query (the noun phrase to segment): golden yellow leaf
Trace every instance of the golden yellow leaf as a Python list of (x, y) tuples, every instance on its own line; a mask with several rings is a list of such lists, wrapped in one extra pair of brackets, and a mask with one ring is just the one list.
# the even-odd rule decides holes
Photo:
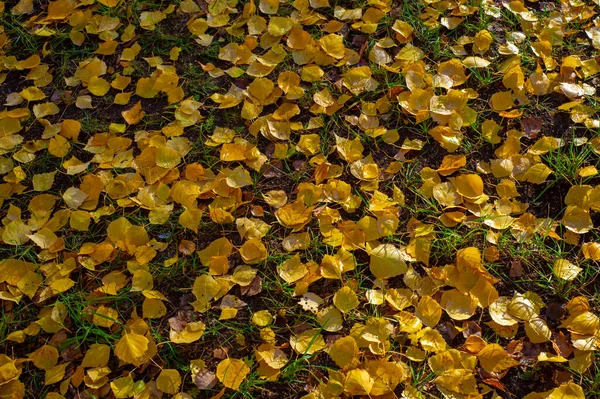
[(450, 317), (455, 320), (465, 320), (474, 315), (477, 308), (477, 303), (468, 293), (464, 294), (455, 289), (445, 291), (442, 295), (440, 303), (441, 307), (445, 310)]
[(374, 276), (380, 279), (385, 279), (397, 276), (407, 272), (408, 268), (400, 250), (391, 244), (381, 244), (372, 250), (370, 254), (370, 262), (369, 266), (371, 271)]
[(142, 110), (141, 101), (138, 101), (133, 107), (127, 110), (122, 112), (122, 115), (125, 120), (128, 124), (133, 125), (139, 123), (142, 118), (146, 115), (144, 111)]
[(509, 355), (503, 347), (498, 344), (487, 344), (477, 355), (477, 356), (483, 369), (489, 372), (500, 372), (517, 365), (519, 363)]
[(177, 332), (171, 329), (170, 334), (170, 340), (175, 343), (180, 344), (185, 344), (194, 342), (200, 339), (203, 334), (205, 330), (205, 325), (200, 321), (187, 323), (183, 330), (179, 332)]
[(322, 350), (325, 346), (325, 342), (320, 332), (320, 329), (309, 329), (297, 335), (292, 335), (290, 338), (290, 345), (298, 354), (303, 355), (305, 354), (308, 355), (315, 353)]
[(159, 375), (156, 380), (156, 387), (161, 391), (165, 393), (173, 395), (173, 394), (177, 393), (181, 384), (181, 377), (179, 373), (176, 369), (162, 369)]
[(525, 323), (525, 331), (527, 336), (531, 342), (536, 344), (550, 341), (552, 333), (545, 321), (539, 318), (535, 318)]
[(145, 298), (142, 305), (143, 313), (143, 318), (160, 318), (166, 315), (167, 311), (166, 307), (160, 299)]
[(61, 381), (64, 377), (66, 369), (70, 363), (68, 362), (66, 363), (60, 364), (46, 370), (45, 375), (44, 385), (49, 385), (54, 384)]
[(272, 323), (274, 319), (270, 312), (267, 310), (260, 310), (262, 311), (255, 312), (252, 316), (252, 323), (260, 327), (264, 327)]
[(547, 397), (549, 399), (585, 399), (585, 395), (583, 389), (578, 385), (571, 381), (568, 382), (568, 383), (560, 385), (559, 387), (552, 389)]
[(339, 368), (344, 368), (352, 364), (359, 355), (359, 349), (357, 345), (356, 340), (351, 336), (346, 336), (335, 341), (327, 350), (327, 352), (332, 359), (336, 364)]
[(88, 86), (88, 90), (94, 95), (100, 97), (105, 95), (110, 89), (110, 83), (100, 77), (97, 76), (90, 79)]
[(110, 386), (115, 398), (119, 399), (124, 398), (128, 398), (134, 395), (135, 391), (135, 384), (133, 378), (130, 376), (126, 376), (124, 377), (118, 378), (110, 382)]
[(48, 370), (55, 366), (58, 362), (59, 354), (58, 350), (54, 347), (49, 345), (44, 345), (34, 351), (33, 353), (29, 354), (29, 358), (32, 360), (34, 365), (39, 368), (44, 370)]
[(114, 352), (117, 357), (125, 363), (138, 364), (140, 358), (145, 354), (149, 347), (149, 341), (145, 336), (138, 334), (125, 332), (123, 336), (115, 346)]
[(335, 293), (333, 300), (334, 305), (338, 309), (343, 313), (346, 313), (355, 308), (359, 306), (360, 303), (356, 294), (349, 286), (344, 286)]
[(428, 296), (422, 296), (417, 305), (415, 309), (415, 314), (426, 326), (431, 327), (435, 327), (439, 321), (441, 317), (442, 313), (442, 308), (432, 297)]
[(247, 264), (255, 264), (259, 263), (263, 261), (267, 258), (267, 250), (263, 243), (262, 243), (260, 239), (253, 238), (246, 241), (241, 247), (239, 251), (243, 261)]
[(565, 259), (558, 259), (554, 262), (553, 269), (556, 276), (564, 280), (569, 281), (573, 281), (582, 270), (581, 268), (573, 264)]
[(222, 382), (225, 387), (238, 391), (241, 384), (250, 372), (250, 369), (243, 360), (228, 358), (221, 361), (217, 366), (216, 373), (217, 378)]
[(344, 383), (344, 390), (351, 395), (369, 395), (373, 387), (374, 381), (373, 379), (367, 371), (363, 369), (354, 369), (349, 371), (346, 375)]
[(342, 314), (338, 308), (333, 306), (330, 306), (319, 311), (316, 316), (317, 320), (321, 326), (325, 331), (333, 332), (340, 331), (343, 327), (343, 318)]
[(109, 361), (110, 355), (110, 346), (103, 344), (92, 344), (87, 350), (81, 363), (81, 367), (94, 368), (101, 367), (105, 367)]

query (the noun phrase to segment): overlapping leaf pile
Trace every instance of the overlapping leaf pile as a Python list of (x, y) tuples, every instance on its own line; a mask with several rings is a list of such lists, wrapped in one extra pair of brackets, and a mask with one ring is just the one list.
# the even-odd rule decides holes
[(600, 209), (597, 162), (600, 153), (598, 84), (600, 39), (600, 2), (567, 0), (556, 2), (490, 1), (330, 2), (326, 0), (195, 1), (21, 0), (0, 2), (0, 101), (0, 210), (3, 259), (0, 263), (1, 334), (0, 398), (80, 398), (303, 397), (307, 399), (347, 397), (580, 399), (599, 391), (593, 357), (600, 346), (597, 269), (600, 253), (597, 213)]

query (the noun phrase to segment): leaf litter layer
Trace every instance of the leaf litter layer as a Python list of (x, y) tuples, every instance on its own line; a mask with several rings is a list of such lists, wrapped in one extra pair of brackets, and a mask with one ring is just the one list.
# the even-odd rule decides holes
[(532, 1), (351, 1), (307, 0), (213, 1), (23, 0), (0, 2), (0, 240), (0, 319), (0, 398), (315, 398), (476, 398), (580, 399), (600, 396), (596, 351), (600, 346), (598, 263), (600, 259), (598, 161), (600, 150), (599, 87), (600, 3), (592, 0)]

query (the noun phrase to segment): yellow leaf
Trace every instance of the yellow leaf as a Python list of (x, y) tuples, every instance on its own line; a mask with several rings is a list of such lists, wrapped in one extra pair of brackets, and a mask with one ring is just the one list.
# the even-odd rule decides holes
[(309, 355), (317, 352), (321, 350), (325, 347), (325, 342), (320, 332), (320, 329), (310, 329), (302, 333), (297, 335), (293, 335), (290, 339), (290, 344), (297, 353), (301, 355)]
[(57, 135), (49, 140), (48, 151), (50, 154), (60, 158), (63, 158), (68, 155), (69, 151), (71, 147), (67, 140), (61, 135)]
[(147, 30), (154, 30), (156, 26), (154, 26), (163, 20), (168, 16), (164, 12), (156, 10), (158, 11), (145, 11), (141, 13), (139, 18), (140, 22), (140, 27)]
[(250, 373), (250, 369), (243, 360), (228, 358), (221, 361), (217, 367), (216, 374), (217, 378), (222, 382), (225, 387), (235, 390), (239, 390), (241, 383), (245, 380), (246, 376)]
[(119, 399), (128, 398), (134, 396), (135, 392), (135, 384), (133, 379), (129, 375), (124, 377), (118, 378), (110, 382), (110, 386), (115, 398)]
[(524, 174), (523, 179), (531, 183), (538, 184), (543, 183), (552, 172), (552, 170), (542, 163), (537, 163), (528, 169)]
[(356, 294), (349, 286), (344, 286), (335, 293), (333, 300), (335, 307), (339, 309), (341, 312), (346, 313), (355, 308), (359, 306), (360, 303)]
[(109, 40), (99, 44), (98, 48), (94, 51), (94, 54), (108, 55), (112, 55), (115, 53), (118, 43), (118, 42), (113, 40)]
[(181, 225), (186, 228), (198, 233), (198, 228), (200, 224), (203, 212), (199, 209), (195, 208), (189, 208), (184, 206), (185, 211), (181, 213), (178, 220)]
[(482, 30), (478, 32), (474, 35), (473, 50), (475, 52), (481, 54), (485, 53), (489, 48), (493, 41), (493, 38), (490, 32), (486, 30)]
[(593, 359), (593, 351), (582, 351), (575, 349), (575, 356), (571, 359), (569, 359), (569, 367), (579, 373), (583, 373), (592, 365)]
[(596, 167), (592, 165), (590, 166), (584, 167), (579, 169), (578, 171), (578, 175), (581, 177), (589, 177), (594, 176), (598, 174), (598, 171)]
[(73, 9), (73, 5), (69, 1), (65, 0), (56, 0), (58, 1), (51, 2), (48, 6), (48, 18), (54, 20), (60, 20), (65, 18), (71, 13)]
[(477, 303), (468, 293), (464, 294), (455, 289), (444, 291), (441, 299), (440, 304), (452, 319), (457, 320), (465, 320), (474, 315), (477, 308)]
[(370, 254), (370, 262), (369, 266), (372, 274), (379, 279), (386, 279), (406, 273), (408, 268), (400, 250), (391, 244), (381, 244), (372, 250)]
[(269, 311), (267, 310), (260, 310), (262, 311), (255, 312), (252, 316), (252, 323), (260, 327), (265, 327), (273, 322), (273, 317)]
[(585, 259), (591, 259), (596, 260), (594, 261), (600, 260), (600, 243), (593, 242), (590, 242), (583, 244), (581, 248), (581, 251), (584, 255)]
[(183, 330), (181, 332), (177, 332), (171, 329), (170, 334), (170, 340), (174, 343), (181, 344), (185, 344), (194, 342), (200, 339), (203, 334), (205, 330), (205, 325), (200, 321), (187, 323)]
[(344, 383), (344, 387), (345, 391), (351, 395), (369, 395), (372, 389), (374, 384), (374, 380), (366, 370), (360, 369), (354, 369), (349, 371), (346, 375)]
[(63, 379), (65, 374), (66, 368), (69, 364), (68, 362), (53, 367), (47, 370), (45, 374), (45, 380), (44, 385), (50, 385), (58, 382)]
[(554, 263), (553, 270), (556, 276), (564, 280), (569, 281), (573, 281), (582, 270), (581, 268), (564, 259), (557, 259)]
[(46, 96), (43, 91), (38, 88), (34, 86), (27, 87), (29, 88), (24, 89), (19, 93), (21, 97), (28, 101), (38, 101), (44, 99)]
[(100, 97), (105, 95), (110, 89), (110, 83), (100, 77), (97, 76), (90, 79), (88, 86), (88, 90), (94, 95)]
[(463, 65), (464, 65), (469, 68), (485, 68), (489, 66), (490, 62), (482, 58), (478, 57), (475, 57), (471, 56), (473, 57), (467, 57), (462, 60)]
[(319, 44), (325, 53), (330, 56), (336, 59), (343, 58), (346, 50), (343, 41), (343, 37), (339, 35), (335, 34), (331, 34), (323, 36), (318, 40)]
[(242, 286), (247, 286), (251, 284), (257, 274), (258, 270), (246, 265), (242, 265), (244, 266), (239, 266), (235, 268), (232, 276), (231, 281)]
[(34, 365), (39, 368), (45, 370), (49, 370), (56, 365), (57, 361), (58, 363), (59, 354), (58, 350), (54, 347), (49, 345), (43, 345), (34, 352), (28, 355), (31, 360), (32, 360)]
[(501, 372), (507, 369), (518, 365), (519, 363), (509, 355), (503, 347), (498, 344), (487, 344), (477, 355), (482, 367), (488, 372)]
[(108, 7), (114, 7), (121, 1), (119, 0), (98, 0), (98, 2)]
[(262, 243), (260, 239), (249, 239), (242, 245), (239, 251), (243, 261), (247, 264), (256, 264), (261, 262), (267, 258), (267, 250), (263, 243)]
[(423, 296), (419, 301), (415, 309), (415, 314), (426, 326), (431, 327), (435, 327), (439, 321), (441, 317), (442, 313), (442, 308), (432, 297), (428, 296)]
[(83, 359), (81, 363), (81, 367), (90, 368), (105, 367), (109, 361), (110, 355), (110, 346), (103, 344), (92, 344), (87, 350)]
[(69, 187), (63, 194), (63, 199), (68, 207), (75, 210), (81, 206), (88, 196), (88, 194), (79, 189), (74, 187)]
[(271, 190), (263, 194), (263, 198), (266, 203), (276, 209), (283, 207), (287, 203), (288, 199), (287, 194), (282, 190)]
[(19, 132), (22, 128), (20, 123), (18, 119), (12, 118), (5, 118), (0, 120), (0, 137), (6, 137), (10, 136), (15, 133)]
[(161, 391), (165, 393), (173, 395), (173, 394), (177, 393), (181, 384), (181, 377), (179, 373), (176, 369), (163, 369), (159, 375), (156, 380), (156, 387)]
[(87, 95), (81, 95), (76, 98), (76, 107), (82, 109), (93, 109), (92, 102), (92, 97)]
[(68, 139), (77, 140), (79, 134), (81, 130), (81, 124), (78, 120), (67, 119), (62, 121), (60, 129), (60, 135)]
[(585, 399), (585, 395), (583, 389), (578, 385), (571, 381), (551, 390), (546, 399)]
[(358, 357), (359, 353), (359, 349), (357, 345), (356, 340), (351, 336), (346, 336), (335, 341), (327, 350), (327, 352), (332, 359), (336, 364), (339, 368), (344, 368), (352, 364), (354, 360)]
[(537, 344), (550, 341), (552, 333), (545, 321), (539, 318), (534, 318), (529, 321), (525, 323), (525, 331), (529, 339), (532, 343)]
[(480, 176), (476, 174), (462, 174), (455, 178), (450, 179), (459, 194), (467, 198), (468, 199), (475, 200), (479, 198), (483, 195), (483, 191), (484, 185), (482, 180)]
[(278, 10), (279, 6), (279, 0), (260, 0), (259, 4), (259, 8), (262, 13), (270, 15), (276, 14)]
[(55, 115), (59, 113), (60, 111), (59, 107), (55, 104), (51, 102), (47, 102), (42, 104), (37, 104), (33, 106), (33, 112), (36, 118), (39, 119), (43, 118), (50, 115)]
[(129, 103), (132, 93), (133, 92), (121, 92), (123, 93), (118, 93), (116, 94), (113, 102), (118, 105), (126, 105)]
[(145, 354), (149, 347), (149, 340), (145, 336), (138, 334), (125, 332), (123, 336), (115, 346), (114, 353), (119, 359), (126, 363), (137, 364), (140, 358)]
[(166, 315), (167, 311), (166, 307), (160, 299), (145, 298), (142, 306), (143, 310), (143, 318), (160, 318)]
[(511, 91), (507, 91), (505, 92), (498, 92), (493, 94), (490, 98), (491, 103), (493, 111), (503, 111), (508, 109), (513, 106), (513, 96)]
[(591, 218), (589, 211), (576, 206), (567, 206), (567, 207), (563, 215), (562, 223), (566, 228), (574, 233), (579, 234), (584, 234), (590, 231), (594, 227)]
[(147, 114), (142, 110), (141, 101), (138, 101), (133, 107), (121, 113), (123, 117), (128, 124), (133, 125), (139, 123), (142, 118)]
[(108, 328), (112, 326), (118, 318), (118, 313), (115, 309), (102, 305), (96, 309), (93, 315), (92, 322), (99, 326)]
[(343, 317), (341, 312), (335, 306), (330, 306), (319, 311), (316, 316), (318, 321), (322, 328), (326, 331), (333, 332), (340, 331), (343, 327)]

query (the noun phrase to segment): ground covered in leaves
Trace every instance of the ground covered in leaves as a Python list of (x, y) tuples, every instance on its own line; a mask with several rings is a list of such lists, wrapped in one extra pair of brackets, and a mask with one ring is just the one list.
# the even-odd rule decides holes
[(0, 398), (178, 398), (330, 398), (575, 399), (600, 397), (600, 365), (594, 360), (600, 345), (600, 260), (599, 99), (600, 3), (596, 0), (531, 1), (527, 0), (173, 0), (0, 0), (0, 301)]

